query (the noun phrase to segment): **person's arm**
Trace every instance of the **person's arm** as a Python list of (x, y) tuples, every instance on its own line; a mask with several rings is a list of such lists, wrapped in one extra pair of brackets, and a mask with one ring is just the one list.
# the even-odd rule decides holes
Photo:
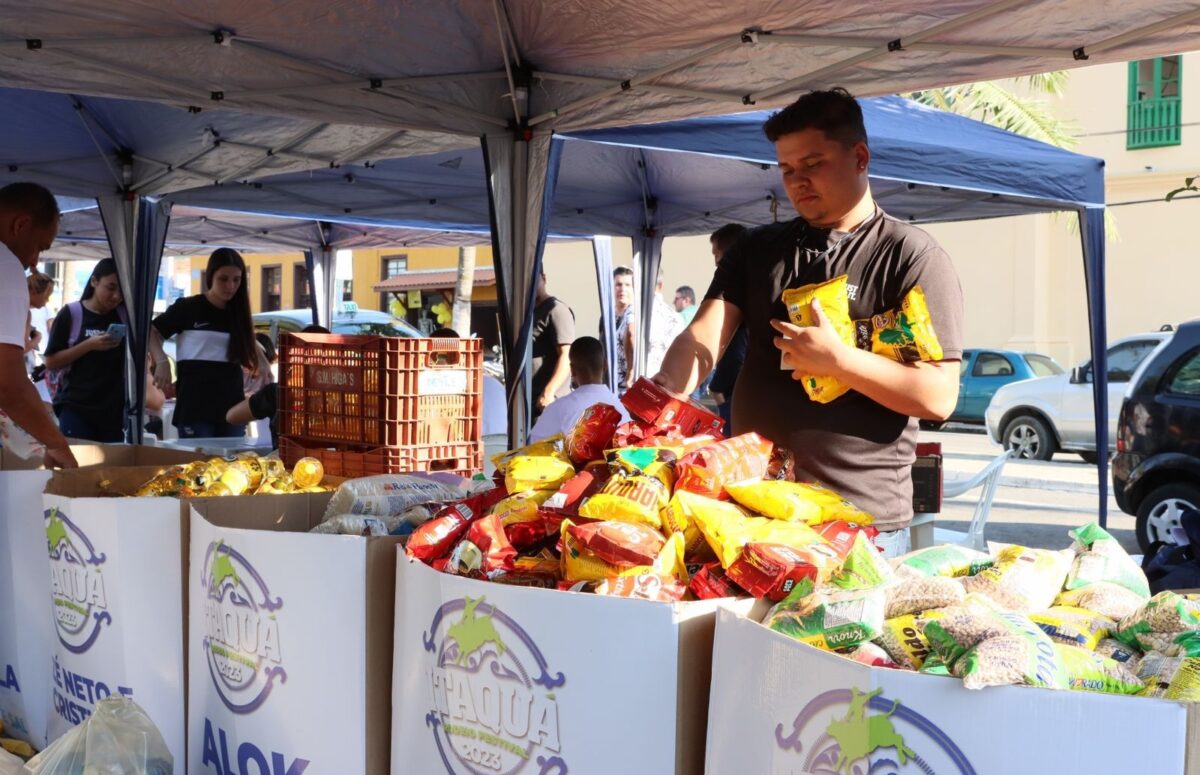
[(151, 372), (147, 371), (145, 375), (145, 407), (148, 411), (157, 413), (161, 411), (165, 403), (166, 398), (165, 393), (156, 386)]
[(569, 377), (570, 373), (569, 352), (570, 345), (561, 345), (557, 345), (558, 357), (555, 368), (541, 395), (537, 399), (539, 409), (543, 409), (554, 401), (559, 390)]
[(776, 337), (775, 344), (785, 355), (786, 365), (793, 369), (793, 378), (799, 380), (805, 375), (815, 374), (830, 376), (893, 411), (921, 419), (944, 421), (956, 406), (959, 384), (959, 366), (957, 361), (903, 363), (845, 344), (821, 309), (819, 302), (813, 301), (813, 309), (816, 325), (800, 327), (774, 319), (771, 326), (786, 337)]
[(256, 420), (273, 418), (277, 411), (277, 392), (278, 386), (274, 383), (270, 383), (254, 394), (230, 408), (226, 415), (226, 422), (236, 425), (247, 424)]
[(635, 343), (637, 335), (637, 317), (631, 315), (626, 327), (626, 334), (624, 339), (619, 345), (624, 349), (626, 357), (627, 371), (625, 387), (631, 387), (635, 379)]
[(22, 428), (46, 447), (45, 459), (47, 464), (64, 468), (74, 468), (78, 466), (66, 440), (46, 409), (34, 385), (26, 376), (24, 366), (24, 354), (21, 347), (0, 343), (0, 408)]
[(673, 341), (666, 354), (659, 372), (652, 378), (655, 382), (668, 390), (681, 395), (689, 395), (712, 369), (723, 348), (736, 331), (741, 322), (741, 310), (731, 303), (718, 299), (706, 299), (701, 305), (691, 324)]
[(123, 341), (106, 333), (94, 335), (80, 342), (75, 346), (45, 354), (43, 360), (48, 369), (61, 369), (73, 363), (90, 352), (111, 350), (121, 345)]
[(156, 326), (152, 324), (150, 328), (149, 344), (149, 351), (154, 361), (153, 381), (156, 386), (165, 393), (172, 383), (170, 363), (163, 346), (164, 338)]
[(245, 399), (232, 407), (227, 411), (226, 418), (227, 423), (235, 425), (243, 425), (248, 424), (256, 419), (251, 409), (250, 404), (252, 397)]

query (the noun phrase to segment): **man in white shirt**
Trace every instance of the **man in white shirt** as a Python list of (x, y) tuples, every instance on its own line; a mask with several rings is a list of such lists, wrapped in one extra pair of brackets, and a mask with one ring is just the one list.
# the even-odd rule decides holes
[(24, 270), (35, 268), (41, 252), (49, 248), (57, 234), (59, 215), (57, 203), (50, 191), (35, 183), (14, 183), (0, 189), (0, 408), (17, 424), (46, 447), (45, 463), (72, 469), (78, 465), (65, 438), (46, 409), (34, 385), (27, 376), (24, 359), (28, 330), (29, 296)]
[(549, 404), (540, 416), (531, 433), (531, 441), (537, 441), (560, 433), (565, 434), (571, 431), (584, 410), (597, 403), (609, 404), (621, 413), (622, 423), (629, 420), (628, 413), (618, 397), (603, 383), (605, 364), (605, 357), (602, 343), (594, 337), (580, 337), (573, 342), (569, 350), (569, 360), (572, 377), (577, 386), (575, 390)]

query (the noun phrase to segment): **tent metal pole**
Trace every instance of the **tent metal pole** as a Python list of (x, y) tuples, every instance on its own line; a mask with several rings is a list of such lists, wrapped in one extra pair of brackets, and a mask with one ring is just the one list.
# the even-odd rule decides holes
[(373, 83), (377, 83), (379, 88), (462, 82), (469, 82), (504, 79), (506, 75), (501, 71), (488, 71), (458, 74), (418, 76), (405, 76), (393, 78), (373, 79), (360, 78), (332, 83), (300, 85), (284, 85), (266, 88), (228, 91), (221, 91), (223, 101), (308, 94), (313, 93), (347, 91), (357, 91), (373, 88)]
[(1127, 42), (1180, 26), (1200, 18), (1200, 9), (1195, 9), (1149, 25), (1125, 32), (1090, 45), (1081, 46), (1080, 52), (1083, 57), (1110, 49), (1122, 45)]
[(516, 85), (513, 76), (508, 49), (508, 36), (501, 18), (499, 0), (492, 0), (492, 5), (500, 40), (502, 57), (504, 61), (504, 67), (511, 103), (513, 107), (514, 120), (517, 125), (521, 124), (522, 120)]
[(529, 120), (529, 126), (535, 126), (577, 111), (596, 102), (621, 93), (622, 91), (672, 73), (703, 60), (748, 43), (739, 32), (738, 36), (701, 50), (652, 72), (637, 76), (625, 82), (551, 110)]
[[(903, 49), (910, 50), (930, 51), (950, 53), (974, 53), (987, 55), (1055, 58), (1074, 59), (1072, 50), (1042, 47), (998, 46), (914, 41), (916, 42), (904, 42)], [(818, 48), (850, 48), (873, 49), (887, 46), (888, 41), (856, 37), (825, 36), (806, 34), (763, 32), (759, 34), (759, 43), (776, 43)]]
[(274, 60), (291, 68), (298, 68), (320, 77), (331, 78), (338, 80), (353, 77), (353, 73), (324, 65), (319, 64), (303, 57), (269, 48), (257, 42), (238, 37), (232, 33), (222, 31), (222, 34), (238, 48), (247, 50), (264, 59)]
[(317, 123), (289, 138), (276, 148), (268, 150), (263, 158), (244, 164), (232, 172), (223, 174), (215, 181), (219, 184), (231, 180), (240, 179), (263, 167), (273, 158), (289, 151), (296, 146), (310, 139), (326, 129), (330, 125), (326, 123)]
[(186, 166), (204, 157), (220, 146), (214, 143), (177, 164), (168, 165), (167, 168), (140, 181), (136, 181), (131, 185), (131, 189), (136, 192), (143, 192), (152, 185), (166, 178), (172, 177), (182, 172), (197, 174)]
[(50, 55), (60, 57), (104, 71), (117, 74), (134, 80), (138, 80), (158, 86), (175, 94), (181, 99), (190, 101), (196, 99), (197, 90), (185, 85), (90, 56), (74, 52), (59, 50), (54, 50)]
[(439, 109), (448, 113), (475, 120), (494, 126), (508, 128), (508, 121), (494, 116), (469, 109), (450, 103), (420, 95), (404, 89), (396, 87), (384, 86), (378, 89), (368, 89), (367, 93), (377, 94)]
[[(631, 90), (653, 92), (710, 100), (742, 102), (743, 94), (712, 92), (658, 84), (641, 84), (629, 87)], [(612, 79), (559, 73), (549, 73), (540, 71), (534, 73), (534, 77), (546, 80), (612, 87), (620, 87), (620, 82)]]
[(297, 151), (287, 150), (283, 148), (272, 148), (267, 146), (224, 138), (221, 139), (222, 144), (230, 147), (262, 152), (269, 157), (275, 157), (315, 163), (324, 166), (329, 165), (331, 159)]
[(951, 19), (910, 36), (900, 36), (893, 42), (859, 54), (809, 73), (747, 96), (748, 102), (754, 102), (771, 99), (804, 85), (809, 84), (867, 61), (884, 56), (893, 51), (901, 49), (906, 42), (915, 43), (930, 37), (955, 30), (983, 19), (1003, 12), (1015, 6), (1023, 3), (1027, 0), (1002, 0), (970, 13)]
[(29, 37), (16, 40), (11, 39), (0, 41), (0, 51), (33, 50), (50, 50), (58, 53), (59, 49), (79, 47), (96, 48), (126, 48), (132, 45), (142, 45), (194, 43), (199, 39), (196, 34), (174, 36), (154, 37), (119, 37), (62, 39)]
[(334, 166), (338, 166), (363, 159), (378, 150), (385, 147), (406, 134), (407, 130), (397, 130), (386, 134), (381, 137), (352, 149), (337, 157), (330, 163)]

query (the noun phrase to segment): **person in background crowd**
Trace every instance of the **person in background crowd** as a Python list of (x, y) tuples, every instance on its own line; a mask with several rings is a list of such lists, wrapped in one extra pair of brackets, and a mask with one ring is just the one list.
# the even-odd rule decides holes
[(546, 288), (546, 277), (544, 271), (540, 273), (536, 294), (532, 335), (532, 394), (534, 401), (532, 418), (536, 419), (542, 410), (557, 398), (569, 392), (569, 365), (567, 361), (567, 351), (575, 336), (575, 326), (574, 313), (565, 303), (549, 294)]
[(621, 412), (622, 422), (629, 421), (629, 415), (619, 398), (604, 384), (605, 358), (603, 346), (598, 339), (591, 337), (580, 337), (569, 347), (569, 357), (571, 374), (576, 386), (572, 392), (548, 406), (532, 429), (530, 440), (535, 442), (556, 434), (570, 432), (584, 410), (597, 403), (609, 404)]
[(49, 248), (56, 237), (59, 223), (59, 209), (53, 193), (36, 183), (22, 182), (0, 187), (0, 329), (0, 409), (31, 436), (46, 447), (45, 460), (47, 465), (68, 468), (78, 467), (65, 437), (45, 408), (36, 388), (26, 374), (24, 358), (29, 328), (29, 295), (24, 270), (35, 268), (41, 253)]
[(153, 368), (153, 361), (148, 352), (146, 361), (145, 394), (145, 403), (144, 430), (159, 439), (163, 439), (163, 420), (162, 413), (166, 400), (166, 393), (158, 388), (154, 381)]
[[(739, 327), (726, 347), (709, 378), (708, 389), (717, 405), (718, 414), (724, 421), (725, 436), (734, 436), (732, 421), (732, 403), (734, 388), (746, 356), (747, 342), (747, 331), (744, 325)], [(723, 256), (746, 231), (746, 227), (736, 223), (730, 223), (714, 231), (710, 237), (710, 243), (715, 264), (719, 265)]]
[(124, 301), (114, 259), (106, 258), (96, 263), (78, 304), (65, 304), (53, 322), (44, 360), (48, 371), (61, 372), (53, 398), (54, 409), (63, 432), (67, 437), (103, 443), (119, 443), (124, 441), (125, 378), (126, 362)]
[(204, 293), (178, 300), (151, 323), (150, 350), (154, 358), (156, 385), (165, 391), (171, 384), (171, 369), (163, 348), (164, 339), (177, 337), (177, 364), (176, 405), (173, 422), (181, 438), (241, 437), (245, 434), (245, 425), (230, 423), (226, 419), (229, 409), (245, 399), (243, 369), (258, 370), (258, 350), (251, 318), (245, 263), (238, 251), (221, 247), (210, 255), (205, 274), (209, 287)]
[(664, 283), (661, 271), (657, 279), (651, 319), (650, 336), (646, 358), (646, 375), (653, 375), (659, 371), (664, 357), (672, 342), (687, 326), (674, 308), (663, 299), (662, 292)]
[(678, 287), (675, 292), (674, 305), (675, 309), (683, 320), (685, 325), (691, 322), (697, 310), (695, 292), (693, 288), (687, 285)]
[(257, 347), (257, 368), (253, 370), (244, 370), (244, 392), (247, 397), (257, 392), (267, 385), (276, 382), (277, 354), (276, 348), (269, 335), (261, 332), (254, 334)]
[[(676, 340), (655, 380), (668, 390), (686, 394), (705, 375), (741, 323), (749, 330), (746, 361), (735, 392), (734, 423), (739, 432), (753, 431), (791, 450), (796, 455), (796, 478), (823, 483), (871, 515), (880, 533), (875, 542), (888, 558), (907, 552), (913, 508), (911, 470), (920, 419), (944, 420), (956, 406), (962, 350), (963, 304), (961, 287), (951, 259), (930, 235), (883, 212), (871, 195), (868, 169), (871, 155), (860, 105), (844, 88), (808, 93), (764, 122), (764, 132), (775, 147), (784, 188), (799, 217), (750, 230), (723, 255), (705, 299), (687, 332)], [(912, 288), (920, 285), (944, 355), (939, 362), (900, 362), (844, 342), (818, 303), (812, 305), (814, 325), (802, 328), (789, 323), (782, 291), (826, 281), (845, 275), (850, 320), (863, 320), (898, 307)], [(800, 381), (806, 375), (832, 376), (850, 391), (827, 404), (810, 400)]]
[[(507, 435), (508, 421), (506, 393), (503, 383), (485, 372), (482, 378), (482, 425), (481, 436)], [(430, 338), (461, 338), (454, 329), (445, 327), (435, 330), (430, 334)]]
[[(233, 406), (226, 413), (224, 420), (229, 426), (245, 426), (252, 422), (265, 419), (269, 420), (271, 444), (273, 449), (278, 448), (278, 383), (273, 380), (262, 386), (259, 390)], [(310, 325), (300, 331), (305, 334), (330, 334), (329, 329), (318, 325)], [(269, 353), (274, 354), (273, 345)]]
[(45, 343), (48, 319), (47, 305), (56, 283), (53, 277), (34, 269), (27, 277), (29, 297), (29, 336), (26, 346), (26, 357), (27, 367), (31, 369), (36, 366), (35, 355), (41, 352)]
[(616, 346), (617, 377), (616, 381), (618, 393), (623, 394), (632, 385), (634, 372), (634, 344), (637, 330), (633, 286), (634, 271), (628, 267), (618, 267), (613, 271), (614, 291), (614, 326)]

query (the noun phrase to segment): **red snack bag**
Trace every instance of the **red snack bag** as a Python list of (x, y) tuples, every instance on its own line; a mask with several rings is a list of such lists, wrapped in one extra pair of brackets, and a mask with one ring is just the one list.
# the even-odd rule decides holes
[(643, 376), (637, 380), (621, 398), (630, 415), (646, 423), (654, 426), (677, 425), (683, 436), (710, 434), (717, 438), (722, 438), (723, 421), (716, 415), (684, 398), (677, 397)]
[(796, 463), (794, 453), (785, 447), (777, 445), (773, 449), (764, 479), (779, 481), (795, 481), (795, 471)]
[(494, 582), (520, 586), (555, 589), (561, 580), (560, 562), (556, 559), (547, 559), (539, 557), (516, 557), (511, 564), (511, 567), (495, 571), (488, 574), (489, 579)]
[(795, 548), (777, 544), (761, 543), (747, 543), (742, 554), (726, 571), (729, 578), (756, 597), (779, 601), (785, 598), (801, 579), (811, 579), (815, 583), (828, 578), (840, 565), (841, 559), (831, 547), (818, 544), (809, 547)]
[(710, 599), (730, 597), (745, 597), (744, 591), (736, 585), (728, 578), (718, 562), (714, 562), (705, 565), (699, 572), (692, 576), (688, 588), (697, 599)]
[(688, 589), (674, 577), (652, 574), (617, 577), (606, 579), (597, 583), (592, 591), (596, 594), (666, 602), (674, 602), (681, 599)]
[(869, 525), (861, 525), (840, 520), (833, 521), (813, 526), (814, 530), (828, 541), (836, 550), (843, 560), (849, 552), (854, 542), (855, 538), (859, 532), (865, 533), (867, 538), (873, 540), (879, 533), (878, 529)]
[(504, 497), (505, 491), (501, 488), (495, 488), (462, 501), (446, 505), (429, 520), (415, 528), (406, 545), (408, 555), (428, 563), (437, 558), (445, 557), (466, 531), (471, 522), (479, 518)]
[(474, 521), (470, 525), (465, 536), (452, 550), (447, 568), (448, 572), (460, 575), (467, 575), (475, 577), (485, 577), (488, 573), (509, 568), (517, 553), (506, 537), (501, 519), (498, 515), (492, 514)]
[(556, 512), (573, 519), (577, 515), (578, 507), (587, 497), (601, 490), (611, 475), (611, 470), (606, 464), (598, 463), (586, 467), (566, 482), (548, 499), (542, 505), (543, 511)]
[(677, 476), (675, 490), (684, 490), (717, 499), (729, 499), (722, 484), (763, 478), (771, 461), (773, 444), (755, 433), (746, 433), (705, 446), (686, 455), (676, 465)]
[(655, 562), (666, 541), (665, 537), (657, 530), (643, 525), (611, 520), (584, 524), (571, 524), (567, 529), (570, 534), (598, 558), (610, 564), (622, 566), (650, 566)]
[(566, 438), (566, 451), (572, 462), (577, 465), (582, 465), (590, 461), (603, 459), (605, 451), (608, 447), (618, 426), (621, 422), (621, 413), (611, 405), (604, 403), (597, 403), (585, 409)]

